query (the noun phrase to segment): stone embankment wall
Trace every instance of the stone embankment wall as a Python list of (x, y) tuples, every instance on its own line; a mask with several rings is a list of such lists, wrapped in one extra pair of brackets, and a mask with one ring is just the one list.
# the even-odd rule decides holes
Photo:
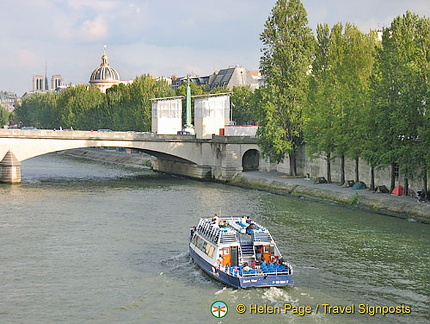
[(414, 197), (396, 196), (389, 194), (385, 194), (375, 193), (367, 189), (359, 190), (353, 190), (350, 188), (343, 188), (337, 184), (316, 184), (312, 181), (308, 181), (303, 178), (293, 178), (282, 175), (276, 172), (246, 172), (235, 178), (230, 184), (248, 188), (258, 189), (284, 195), (289, 195), (297, 197), (303, 197), (312, 199), (339, 203), (352, 208), (357, 208), (376, 213), (409, 219), (413, 219), (422, 222), (430, 224), (430, 202), (424, 202), (418, 203)]
[[(298, 174), (305, 176), (309, 174), (311, 178), (323, 177), (327, 178), (327, 163), (326, 158), (319, 156), (311, 158), (307, 155), (305, 146), (302, 146), (298, 152), (297, 161), (297, 170)], [(384, 185), (388, 188), (390, 188), (391, 180), (391, 167), (387, 166), (388, 167), (379, 167), (374, 170), (374, 176), (375, 186), (380, 186)], [(362, 181), (369, 187), (371, 183), (371, 167), (365, 160), (361, 159), (359, 161), (359, 171), (360, 181)], [(340, 158), (333, 158), (331, 162), (331, 176), (333, 182), (340, 182), (341, 176), (341, 162)], [(345, 180), (355, 180), (355, 175), (356, 161), (346, 158), (345, 161)], [(270, 165), (270, 170), (290, 174), (290, 163), (288, 155), (282, 163)], [(415, 192), (423, 188), (423, 180), (418, 178), (416, 179), (409, 179), (409, 188)], [(397, 171), (395, 179), (395, 186), (400, 185), (405, 186), (405, 176)]]

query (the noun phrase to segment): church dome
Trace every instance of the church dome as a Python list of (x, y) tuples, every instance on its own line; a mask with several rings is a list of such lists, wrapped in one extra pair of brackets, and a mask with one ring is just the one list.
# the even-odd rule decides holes
[(99, 67), (94, 70), (91, 75), (90, 80), (90, 84), (107, 83), (113, 83), (115, 84), (120, 82), (120, 78), (119, 74), (113, 67), (109, 66), (108, 59), (108, 58), (105, 52), (102, 56), (102, 61)]

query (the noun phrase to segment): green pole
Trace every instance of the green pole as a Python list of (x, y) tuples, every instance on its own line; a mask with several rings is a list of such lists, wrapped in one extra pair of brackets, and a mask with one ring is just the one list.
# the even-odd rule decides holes
[(186, 95), (186, 120), (185, 129), (189, 129), (193, 127), (191, 123), (191, 95), (190, 80), (188, 76), (188, 81)]

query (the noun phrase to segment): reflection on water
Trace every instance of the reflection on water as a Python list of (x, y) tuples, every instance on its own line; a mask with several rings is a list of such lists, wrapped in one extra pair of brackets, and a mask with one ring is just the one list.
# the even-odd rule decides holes
[[(210, 313), (210, 305), (219, 299), (229, 304), (229, 313), (221, 322), (277, 323), (422, 323), (429, 319), (429, 292), (430, 230), (428, 225), (342, 208), (336, 206), (211, 183), (190, 180), (153, 173), (147, 170), (121, 167), (48, 154), (22, 163), (23, 183), (15, 186), (0, 185), (0, 241), (2, 248), (0, 255), (0, 317), (4, 323), (187, 323), (218, 322)], [(295, 268), (295, 287), (240, 290), (228, 288), (204, 275), (190, 260), (187, 248), (189, 227), (195, 225), (200, 216), (221, 213), (226, 214), (248, 214), (270, 229), (280, 249)], [(317, 314), (257, 314), (249, 312), (251, 305), (279, 306), (282, 310), (285, 304), (316, 307), (325, 303), (334, 306), (356, 305), (355, 314), (325, 314), (320, 309)], [(358, 314), (358, 304), (389, 306), (408, 305), (412, 307), (412, 314), (378, 315)], [(235, 309), (237, 304), (245, 304), (249, 310), (239, 315)]]

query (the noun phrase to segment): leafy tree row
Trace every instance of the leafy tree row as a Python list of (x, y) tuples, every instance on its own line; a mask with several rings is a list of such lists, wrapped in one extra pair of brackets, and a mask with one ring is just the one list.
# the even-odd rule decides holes
[(122, 84), (116, 85), (107, 90), (106, 94), (101, 93), (96, 87), (83, 85), (68, 88), (61, 92), (55, 93), (36, 94), (24, 99), (15, 111), (16, 117), (21, 125), (30, 125), (42, 128), (71, 128), (85, 130), (104, 128), (109, 128), (121, 131), (131, 130), (146, 131), (151, 130), (151, 98), (175, 96), (175, 92), (165, 80), (158, 80), (148, 75), (135, 78), (133, 83), (126, 85)]
[(338, 22), (331, 30), (327, 24), (319, 25), (317, 29), (317, 40), (311, 74), (307, 100), (304, 110), (303, 131), (306, 143), (307, 151), (311, 154), (325, 155), (327, 162), (327, 178), (331, 183), (331, 159), (336, 156), (340, 157), (341, 163), (341, 182), (345, 182), (345, 157), (356, 160), (355, 180), (359, 181), (358, 163), (364, 148), (364, 141), (368, 133), (365, 128), (369, 114), (369, 92), (370, 76), (374, 62), (377, 37), (376, 33), (362, 34), (355, 25), (348, 24), (344, 27)]
[[(327, 178), (331, 181), (331, 162), (335, 156), (341, 159), (341, 181), (345, 181), (344, 162), (346, 157), (356, 161), (356, 180), (359, 181), (359, 159), (365, 159), (374, 170), (379, 167), (391, 166), (392, 172), (391, 188), (394, 187), (394, 170), (399, 167), (402, 174), (409, 178), (423, 179), (426, 189), (430, 162), (430, 128), (428, 107), (429, 87), (430, 24), (428, 19), (409, 12), (395, 19), (390, 26), (383, 29), (382, 42), (378, 41), (377, 33), (362, 34), (356, 26), (348, 23), (344, 26), (339, 23), (330, 28), (326, 23), (317, 26), (316, 37), (312, 37), (307, 23), (307, 14), (300, 0), (278, 0), (267, 21), (261, 36), (263, 44), (260, 69), (266, 77), (267, 86), (258, 94), (262, 100), (258, 111), (259, 139), (264, 156), (279, 163), (288, 155), (291, 162), (299, 145), (306, 144), (306, 150), (313, 156), (325, 156), (327, 163)], [(297, 174), (293, 163), (291, 164), (291, 174)]]
[[(156, 79), (148, 75), (139, 77), (132, 83), (127, 85), (121, 84), (110, 87), (104, 95), (96, 87), (84, 85), (68, 88), (61, 92), (53, 93), (38, 93), (23, 99), (22, 103), (15, 109), (16, 118), (20, 125), (34, 126), (40, 128), (71, 128), (85, 130), (104, 128), (109, 128), (121, 131), (129, 130), (146, 131), (151, 131), (151, 103), (150, 99), (155, 98), (176, 96), (186, 96), (187, 83), (181, 84), (176, 93), (166, 81)], [(250, 104), (253, 95), (249, 87), (236, 87), (231, 91), (226, 88), (215, 88), (210, 93), (232, 92), (233, 111), (233, 119), (242, 124), (256, 123)], [(192, 95), (200, 95), (206, 93), (204, 86), (199, 86), (191, 82), (190, 86)], [(184, 100), (183, 119), (185, 121), (185, 102)], [(7, 115), (4, 119), (6, 124)], [(4, 116), (1, 112), (0, 117)]]
[(424, 180), (424, 189), (428, 188), (427, 179), (430, 163), (430, 118), (429, 114), (430, 76), (430, 19), (421, 17), (408, 11), (402, 16), (395, 18), (389, 27), (383, 30), (382, 45), (378, 50), (376, 57), (376, 63), (372, 75), (370, 96), (372, 101), (371, 109), (372, 123), (367, 124), (373, 127), (374, 140), (369, 141), (367, 149), (376, 153), (367, 154), (374, 165), (390, 165), (392, 172), (391, 186), (394, 187), (394, 168), (397, 163), (402, 173), (408, 178), (420, 178)]

